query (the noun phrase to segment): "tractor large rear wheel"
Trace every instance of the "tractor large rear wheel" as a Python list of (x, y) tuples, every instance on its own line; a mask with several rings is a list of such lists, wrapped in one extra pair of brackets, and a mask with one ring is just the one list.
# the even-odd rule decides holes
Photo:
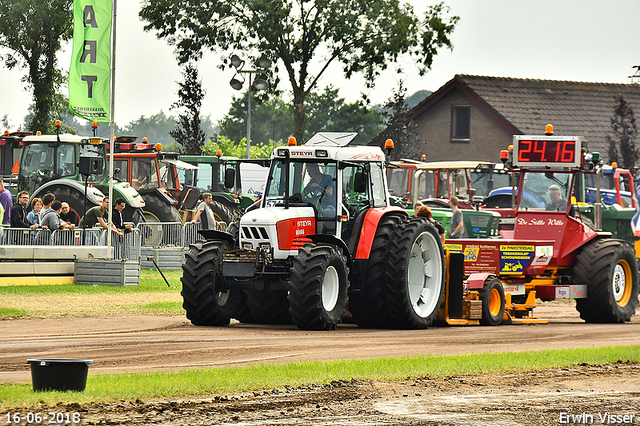
[(589, 243), (577, 256), (574, 271), (574, 284), (587, 284), (587, 298), (576, 300), (576, 307), (582, 319), (591, 323), (619, 323), (630, 321), (631, 317), (635, 312), (635, 308), (638, 301), (639, 281), (638, 266), (634, 251), (626, 242), (619, 240), (604, 238)]
[(288, 299), (290, 312), (294, 322), (300, 329), (323, 330), (331, 330), (335, 329), (345, 309), (347, 296), (347, 290), (349, 286), (347, 260), (342, 251), (333, 246), (325, 245), (317, 245), (310, 243), (300, 249), (297, 256), (293, 258), (293, 265), (291, 269), (290, 288)]
[(361, 281), (358, 286), (362, 291), (355, 293), (350, 293), (348, 308), (355, 323), (361, 328), (383, 328), (389, 326), (389, 319), (387, 298), (385, 292), (385, 259), (391, 236), (395, 226), (403, 220), (400, 216), (385, 216), (379, 222), (371, 249), (365, 275), (360, 278)]
[(405, 329), (418, 329), (427, 328), (434, 321), (442, 302), (445, 283), (445, 260), (441, 240), (435, 227), (427, 220), (423, 218), (409, 218), (397, 225), (391, 238), (387, 259), (386, 272), (386, 291), (388, 298), (390, 315), (393, 327)]
[(159, 219), (159, 221), (164, 223), (171, 222), (177, 222), (182, 223), (182, 219), (177, 209), (172, 205), (168, 203), (164, 197), (154, 191), (142, 194), (141, 195), (145, 202), (145, 206), (144, 210), (153, 214)]
[(221, 276), (221, 262), (224, 251), (228, 249), (227, 243), (218, 241), (209, 241), (205, 242), (199, 242), (191, 245), (189, 250), (185, 255), (185, 260), (182, 265), (183, 273), (181, 280), (182, 284), (183, 308), (185, 309), (187, 318), (195, 325), (210, 326), (228, 325), (232, 314), (229, 303), (230, 299), (229, 294), (216, 291), (216, 282)]
[(218, 222), (223, 222), (228, 225), (238, 219), (239, 215), (237, 211), (232, 210), (228, 205), (218, 200), (215, 199), (210, 203), (209, 207), (212, 211), (215, 219)]

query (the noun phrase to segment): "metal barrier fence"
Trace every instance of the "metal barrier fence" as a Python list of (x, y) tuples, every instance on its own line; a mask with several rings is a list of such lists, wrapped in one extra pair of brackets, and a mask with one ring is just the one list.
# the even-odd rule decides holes
[[(146, 223), (140, 224), (130, 232), (121, 237), (115, 234), (112, 235), (112, 244), (115, 250), (117, 259), (135, 260), (140, 258), (141, 247), (161, 248), (166, 247), (186, 247), (198, 241), (204, 241), (204, 238), (197, 232), (203, 228), (199, 222), (195, 224), (188, 222), (184, 224), (176, 222), (174, 223)], [(55, 231), (44, 229), (0, 228), (0, 245), (24, 245), (87, 246), (106, 245), (107, 241), (106, 230), (99, 228), (64, 230), (60, 229)], [(227, 231), (227, 225), (223, 222), (217, 222), (216, 230)]]
[[(69, 229), (52, 231), (48, 229), (0, 228), (0, 245), (8, 245), (13, 246), (24, 245), (55, 246), (90, 246), (107, 245), (106, 229), (97, 228), (70, 230)], [(141, 245), (140, 230), (134, 229), (123, 237), (113, 234), (112, 239), (112, 245), (114, 248), (114, 258), (120, 260), (136, 260), (140, 259)]]
[(141, 245), (145, 247), (151, 247), (156, 248), (176, 246), (182, 246), (183, 224), (178, 222), (171, 222), (167, 223), (142, 223), (138, 225), (142, 241)]

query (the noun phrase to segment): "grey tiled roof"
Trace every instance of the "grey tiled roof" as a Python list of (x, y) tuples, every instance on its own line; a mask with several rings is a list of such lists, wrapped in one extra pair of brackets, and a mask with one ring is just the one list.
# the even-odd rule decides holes
[(584, 136), (591, 151), (599, 151), (606, 155), (608, 148), (604, 143), (606, 135), (612, 133), (610, 120), (613, 115), (614, 96), (622, 94), (625, 100), (632, 105), (637, 120), (640, 126), (640, 84), (617, 84), (525, 79), (461, 75), (456, 75), (454, 79), (472, 91), (491, 108), (523, 134), (543, 134), (546, 123), (554, 124), (555, 135)]

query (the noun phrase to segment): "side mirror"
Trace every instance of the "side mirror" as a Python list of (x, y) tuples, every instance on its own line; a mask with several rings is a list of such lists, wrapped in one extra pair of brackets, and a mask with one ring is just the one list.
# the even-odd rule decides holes
[(235, 185), (235, 169), (231, 168), (227, 168), (225, 172), (225, 178), (224, 183), (225, 187), (230, 189), (234, 187)]
[(356, 172), (354, 177), (354, 181), (353, 190), (357, 193), (364, 193), (366, 190), (366, 178), (365, 173), (361, 172)]

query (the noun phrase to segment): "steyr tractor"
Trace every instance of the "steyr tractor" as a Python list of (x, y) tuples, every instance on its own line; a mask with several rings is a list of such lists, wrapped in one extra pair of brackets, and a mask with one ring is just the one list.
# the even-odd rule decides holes
[(232, 317), (244, 322), (271, 324), (293, 323), (302, 329), (333, 330), (341, 320), (347, 308), (353, 321), (362, 327), (415, 329), (428, 327), (435, 319), (443, 299), (445, 280), (445, 257), (440, 239), (434, 226), (424, 218), (411, 218), (406, 211), (390, 205), (385, 172), (385, 155), (379, 147), (347, 146), (356, 134), (319, 133), (302, 146), (296, 146), (293, 138), (286, 147), (277, 147), (272, 154), (270, 170), (260, 208), (245, 213), (241, 218), (238, 239), (228, 233), (212, 230), (200, 230), (206, 241), (191, 245), (183, 264), (182, 286), (183, 306), (190, 321), (197, 325), (227, 325)]
[[(54, 135), (33, 135), (22, 138), (23, 146), (18, 175), (18, 191), (25, 190), (29, 192), (32, 198), (37, 197), (41, 198), (50, 191), (61, 201), (66, 201), (81, 217), (85, 211), (85, 203), (87, 209), (99, 204), (108, 190), (108, 179), (106, 171), (106, 160), (105, 139), (58, 133)], [(112, 202), (122, 197), (127, 203), (123, 213), (125, 221), (137, 223), (144, 220), (144, 211), (145, 203), (139, 193), (126, 182), (115, 182)], [(84, 178), (81, 172), (81, 162), (86, 159), (88, 167), (95, 169), (87, 176), (87, 186), (85, 189)], [(56, 124), (57, 129), (61, 128)]]
[[(610, 237), (612, 233), (592, 230), (579, 209), (574, 207), (570, 201), (579, 191), (578, 187), (585, 174), (595, 173), (599, 155), (585, 154), (581, 137), (554, 136), (550, 124), (544, 136), (514, 135), (513, 150), (500, 153), (506, 169), (520, 173), (513, 231), (501, 231), (503, 240), (446, 240), (448, 250), (464, 254), (464, 272), (467, 276), (464, 305), (459, 305), (459, 297), (447, 302), (456, 307), (456, 312), (465, 311), (461, 316), (441, 315), (451, 324), (482, 322), (495, 325), (504, 322), (528, 322), (545, 321), (532, 316), (536, 297), (546, 300), (561, 298), (576, 299), (576, 307), (584, 321), (598, 323), (612, 323), (629, 321), (638, 302), (638, 265), (634, 249), (626, 241)], [(543, 199), (544, 203), (532, 203), (533, 199)]]

